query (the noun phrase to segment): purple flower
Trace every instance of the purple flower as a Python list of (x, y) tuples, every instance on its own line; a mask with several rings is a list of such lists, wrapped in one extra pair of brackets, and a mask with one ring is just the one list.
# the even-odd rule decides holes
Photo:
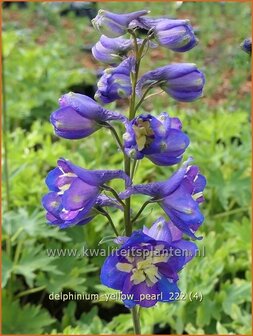
[(171, 221), (166, 221), (164, 217), (160, 217), (153, 223), (150, 229), (148, 229), (145, 225), (143, 228), (143, 233), (144, 233), (154, 239), (160, 241), (164, 241), (170, 244), (173, 243), (174, 246), (187, 252), (184, 255), (186, 258), (187, 263), (189, 261), (195, 256), (197, 249), (196, 245), (193, 243), (182, 239), (183, 233), (182, 235), (182, 231), (177, 228)]
[(43, 206), (47, 211), (47, 218), (50, 223), (58, 225), (62, 228), (74, 225), (86, 224), (94, 217), (94, 213), (92, 213), (92, 208), (96, 205), (102, 206), (113, 205), (113, 200), (104, 197), (100, 195), (101, 189), (100, 189), (103, 184), (113, 179), (118, 178), (124, 179), (127, 186), (130, 186), (131, 182), (129, 177), (122, 170), (87, 170), (77, 166), (65, 159), (58, 159), (58, 167), (50, 171), (46, 179), (46, 183), (50, 191), (50, 192), (43, 197), (42, 202)]
[(191, 49), (197, 45), (198, 41), (195, 36), (191, 25), (190, 24), (189, 20), (180, 20), (164, 18), (157, 18), (141, 17), (135, 20), (133, 25), (147, 30), (153, 29), (154, 33), (154, 37), (160, 45), (177, 52), (183, 52), (187, 51)]
[(241, 43), (240, 47), (241, 45), (241, 49), (250, 55), (251, 55), (252, 51), (252, 38), (247, 38)]
[(50, 120), (54, 127), (56, 134), (61, 137), (68, 139), (80, 139), (88, 136), (96, 131), (103, 126), (103, 122), (114, 120), (120, 120), (122, 121), (126, 119), (123, 115), (105, 109), (99, 105), (92, 99), (84, 95), (79, 94), (70, 92), (70, 93), (63, 95), (59, 100), (60, 108), (53, 112), (50, 117)]
[(155, 37), (159, 44), (167, 48), (177, 52), (184, 52), (189, 50), (196, 46), (198, 42), (194, 34), (194, 32), (188, 20), (172, 20), (168, 19), (160, 22), (154, 27), (155, 33)]
[(181, 240), (183, 235), (181, 230), (179, 230), (176, 226), (175, 227), (171, 221), (167, 222), (164, 217), (160, 217), (155, 221), (149, 229), (145, 226), (143, 226), (143, 232), (147, 235), (154, 239), (168, 242)]
[(188, 102), (193, 101), (202, 96), (203, 87), (205, 83), (205, 78), (203, 73), (197, 68), (195, 64), (189, 63), (177, 63), (158, 68), (156, 70), (150, 71), (143, 75), (140, 79), (137, 84), (136, 91), (139, 96), (141, 96), (141, 92), (144, 86), (151, 85), (160, 87), (167, 93), (176, 100), (184, 102)]
[(117, 64), (122, 61), (122, 58), (127, 55), (128, 51), (132, 49), (133, 47), (133, 41), (130, 39), (126, 39), (122, 37), (114, 38), (109, 38), (103, 35), (102, 34), (99, 41), (94, 45), (92, 49), (92, 53), (95, 59), (103, 63), (114, 65)]
[[(59, 212), (54, 212), (54, 214), (51, 213), (53, 212), (47, 212), (46, 216), (46, 220), (47, 218), (49, 224), (58, 226), (60, 229), (64, 229), (75, 225), (81, 226), (79, 225), (84, 225), (92, 221), (99, 213), (97, 210), (98, 208), (96, 207), (113, 207), (118, 209), (123, 210), (122, 206), (120, 205), (116, 199), (112, 198), (106, 196), (101, 194), (96, 199), (95, 205), (92, 208), (87, 214), (80, 211), (79, 214), (75, 218), (71, 219), (62, 219), (63, 217), (59, 207)], [(50, 207), (49, 203), (47, 203), (47, 206), (45, 203), (44, 207), (48, 206)], [(54, 196), (53, 199), (55, 199)]]
[(199, 203), (204, 202), (203, 193), (206, 183), (205, 177), (199, 173), (199, 168), (196, 166), (190, 166), (189, 163), (193, 160), (190, 158), (183, 164), (181, 168), (177, 171), (166, 181), (137, 185), (131, 187), (126, 191), (121, 194), (121, 198), (126, 198), (133, 194), (143, 194), (148, 195), (157, 200), (158, 203), (169, 217), (172, 222), (177, 228), (191, 237), (201, 239), (201, 237), (197, 238), (194, 233), (204, 221), (204, 217), (199, 208)]
[[(120, 248), (106, 259), (101, 271), (101, 282), (108, 287), (121, 291), (125, 298), (124, 302), (127, 307), (131, 308), (137, 304), (143, 307), (150, 307), (154, 305), (159, 301), (164, 302), (174, 301), (170, 293), (181, 293), (176, 283), (178, 280), (178, 273), (190, 259), (183, 254), (190, 255), (193, 251), (197, 249), (196, 245), (193, 243), (180, 247), (171, 240), (167, 242), (154, 239), (145, 234), (141, 230), (134, 232)], [(182, 251), (182, 247), (187, 249), (186, 253)]]
[(97, 30), (102, 34), (113, 38), (118, 37), (124, 35), (127, 31), (128, 26), (130, 23), (132, 21), (143, 15), (149, 14), (147, 10), (145, 10), (134, 12), (123, 14), (118, 14), (114, 13), (104, 10), (99, 10), (98, 14), (92, 21), (93, 26)]
[(126, 132), (124, 135), (124, 145), (127, 155), (135, 159), (141, 159), (145, 156), (157, 165), (166, 166), (175, 164), (181, 161), (184, 152), (189, 144), (189, 139), (187, 135), (181, 131), (182, 125), (178, 118), (170, 118), (167, 113), (162, 113), (159, 117), (155, 117), (149, 114), (140, 115), (129, 122), (125, 121), (126, 128)]
[(125, 98), (131, 95), (132, 91), (132, 87), (131, 83), (130, 74), (134, 69), (135, 61), (134, 57), (129, 57), (118, 65), (116, 68), (112, 68), (106, 69), (97, 84), (98, 89), (95, 95), (95, 99), (102, 104), (107, 104), (121, 98)]

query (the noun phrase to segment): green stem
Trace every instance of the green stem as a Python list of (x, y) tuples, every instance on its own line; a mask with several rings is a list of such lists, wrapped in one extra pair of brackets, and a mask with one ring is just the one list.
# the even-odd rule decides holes
[(104, 123), (103, 125), (104, 127), (109, 129), (114, 137), (118, 145), (124, 154), (124, 148), (122, 144), (118, 134), (114, 127), (108, 123)]
[(117, 201), (124, 207), (125, 207), (125, 203), (121, 200), (117, 192), (111, 187), (106, 185), (102, 185), (102, 187), (103, 189), (108, 191), (112, 193)]
[(134, 160), (133, 165), (131, 171), (131, 173), (130, 178), (133, 179), (134, 175), (135, 174), (138, 161), (139, 160)]
[(107, 218), (116, 236), (119, 236), (119, 234), (115, 226), (111, 217), (108, 212), (101, 207), (97, 207), (97, 212), (101, 214)]
[(133, 307), (131, 311), (134, 324), (134, 331), (136, 335), (141, 335), (141, 328), (140, 323), (139, 316), (136, 305), (135, 307)]
[(138, 79), (140, 65), (144, 42), (143, 43), (139, 50), (138, 46), (137, 41), (136, 35), (132, 32), (130, 32), (132, 35), (134, 40), (135, 50), (136, 60), (135, 71), (133, 75), (132, 88), (132, 92), (130, 104), (129, 115), (129, 120), (132, 120), (135, 116), (135, 109), (136, 91), (136, 87)]
[(16, 234), (12, 235), (11, 242), (14, 242), (20, 234), (21, 233), (22, 233), (24, 229), (21, 227), (14, 233)]
[(17, 245), (14, 258), (14, 265), (18, 264), (18, 262), (20, 257), (21, 251), (22, 253), (23, 242), (24, 241), (20, 240)]
[(150, 85), (146, 90), (142, 96), (140, 100), (136, 106), (135, 108), (135, 112), (137, 112), (138, 109), (141, 105), (145, 99), (145, 98), (152, 87), (152, 85)]
[[(124, 214), (125, 232), (126, 236), (130, 236), (132, 232), (131, 215), (131, 198), (129, 197), (125, 202)], [(131, 168), (130, 158), (125, 155), (124, 164), (124, 168), (125, 172), (129, 177)]]
[(213, 216), (214, 218), (218, 218), (228, 216), (232, 214), (243, 212), (248, 210), (249, 212), (250, 210), (250, 208), (248, 207), (244, 207), (240, 208), (228, 211), (221, 213), (219, 213)]
[[(160, 84), (164, 81), (162, 80), (158, 81), (157, 81), (153, 83), (152, 83), (148, 86), (146, 90), (142, 96), (140, 100), (136, 106), (135, 109), (135, 114), (136, 112), (143, 102), (147, 96), (148, 93), (151, 89)], [(151, 94), (150, 96), (152, 96)]]
[(6, 97), (5, 73), (4, 70), (4, 58), (2, 58), (2, 82), (3, 102), (3, 139), (4, 159), (4, 169), (5, 183), (6, 201), (7, 211), (10, 210), (10, 192), (9, 177), (8, 156), (8, 137), (9, 125), (7, 116)]
[(117, 236), (119, 236), (119, 234), (114, 224), (110, 215), (106, 212), (104, 215), (108, 220), (112, 227), (114, 232), (116, 235)]
[(39, 287), (30, 289), (19, 293), (16, 297), (17, 298), (31, 294), (41, 291), (45, 289), (45, 286), (41, 286)]
[[(134, 42), (136, 59), (135, 72), (133, 73), (132, 82), (132, 93), (130, 101), (129, 114), (129, 120), (133, 119), (135, 115), (135, 110), (136, 88), (138, 77), (140, 62), (139, 54), (139, 50), (136, 36), (134, 32), (133, 31), (129, 31), (130, 33), (133, 37)], [(124, 216), (125, 232), (126, 236), (130, 236), (132, 232), (131, 213), (131, 198), (129, 197), (125, 202)], [(125, 154), (124, 161), (124, 167), (125, 173), (129, 176), (131, 176), (131, 163), (130, 158), (126, 155)]]
[(165, 91), (163, 90), (159, 90), (161, 91), (154, 92), (154, 93), (147, 96), (145, 98), (143, 101), (145, 101), (154, 96), (158, 95), (165, 94)]
[[(136, 104), (136, 87), (138, 79), (140, 65), (144, 48), (148, 40), (144, 40), (144, 41), (139, 49), (138, 45), (137, 40), (135, 33), (131, 31), (128, 32), (132, 35), (134, 40), (136, 60), (135, 71), (132, 75), (132, 93), (130, 101), (129, 114), (129, 120), (131, 120), (135, 117), (136, 109), (135, 102)], [(131, 196), (125, 202), (124, 216), (125, 232), (126, 236), (130, 236), (132, 233), (132, 227), (133, 221), (131, 221)], [(134, 174), (137, 160), (134, 161), (132, 169), (131, 168), (131, 162), (129, 157), (125, 154), (124, 161), (124, 169), (126, 174), (132, 178), (134, 177)], [(139, 316), (138, 312), (136, 307), (131, 309), (134, 329), (135, 334), (141, 335), (141, 330)]]
[(153, 202), (152, 200), (148, 200), (144, 203), (143, 204), (140, 209), (136, 215), (132, 220), (132, 223), (134, 223), (139, 217), (143, 211), (146, 207), (148, 205)]

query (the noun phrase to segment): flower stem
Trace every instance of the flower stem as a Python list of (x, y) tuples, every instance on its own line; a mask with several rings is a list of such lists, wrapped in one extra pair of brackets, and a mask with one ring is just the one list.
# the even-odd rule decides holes
[(142, 96), (140, 100), (136, 106), (135, 109), (135, 114), (136, 112), (141, 105), (145, 100), (147, 97), (147, 95), (151, 89), (160, 84), (164, 81), (161, 80), (160, 81), (156, 81), (152, 83), (148, 86), (146, 90)]
[[(132, 232), (131, 215), (130, 217), (131, 211), (131, 199), (130, 197), (125, 201), (124, 216), (125, 228), (125, 232), (126, 236), (130, 236)], [(130, 158), (125, 155), (124, 162), (125, 173), (129, 176), (130, 176), (130, 172), (131, 168)]]
[(139, 316), (136, 305), (135, 307), (133, 307), (131, 311), (134, 325), (134, 333), (137, 335), (141, 335), (141, 328), (140, 323)]
[[(132, 75), (132, 93), (130, 101), (129, 112), (129, 120), (131, 120), (135, 117), (136, 109), (135, 105), (136, 97), (136, 86), (137, 84), (139, 71), (142, 55), (143, 50), (146, 42), (143, 43), (139, 50), (136, 36), (134, 32), (130, 31), (131, 35), (133, 36), (135, 48), (136, 63), (134, 72)], [(126, 236), (130, 236), (132, 234), (132, 230), (131, 213), (131, 197), (125, 200), (124, 216), (125, 232)], [(136, 307), (131, 308), (134, 330), (135, 334), (141, 335), (141, 330), (140, 326), (139, 315)], [(125, 153), (124, 160), (124, 165), (125, 173), (132, 178), (134, 174), (136, 162), (135, 160), (131, 171), (131, 162), (129, 157)]]
[(131, 178), (132, 180), (134, 176), (137, 169), (138, 164), (138, 160), (134, 160), (133, 165), (131, 171), (130, 179)]
[(154, 92), (154, 93), (147, 96), (145, 98), (143, 101), (145, 101), (154, 96), (158, 95), (165, 94), (165, 91), (163, 90), (159, 90), (161, 91)]
[(136, 215), (132, 220), (132, 223), (134, 223), (139, 217), (148, 204), (153, 203), (153, 201), (151, 200), (147, 200), (142, 206)]
[(119, 236), (119, 234), (116, 228), (110, 215), (105, 210), (105, 214), (104, 215), (108, 220), (112, 227), (114, 232), (116, 235), (117, 236)]
[(142, 48), (143, 46), (140, 47), (140, 50), (139, 50), (136, 36), (134, 32), (130, 32), (133, 37), (134, 41), (135, 48), (136, 62), (135, 67), (135, 71), (133, 75), (132, 86), (132, 93), (130, 103), (129, 116), (129, 120), (132, 120), (135, 116), (135, 107), (136, 91), (136, 87), (138, 79), (140, 65), (142, 53)]
[(103, 125), (104, 127), (109, 129), (114, 137), (118, 145), (124, 154), (124, 148), (122, 144), (118, 134), (114, 127), (108, 123), (104, 123)]
[(115, 190), (111, 187), (106, 185), (102, 185), (102, 187), (103, 189), (112, 193), (117, 201), (124, 207), (125, 207), (125, 203), (120, 199), (120, 197), (116, 191), (117, 190)]
[(107, 211), (101, 207), (98, 206), (95, 210), (100, 214), (104, 216), (108, 219), (108, 221), (110, 224), (116, 236), (119, 236), (119, 234), (115, 226), (111, 217)]

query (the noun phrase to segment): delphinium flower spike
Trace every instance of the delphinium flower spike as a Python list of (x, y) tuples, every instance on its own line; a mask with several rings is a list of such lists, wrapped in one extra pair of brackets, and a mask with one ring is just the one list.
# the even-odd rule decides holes
[[(173, 302), (173, 297), (168, 293), (180, 293), (179, 282), (180, 272), (195, 255), (198, 249), (196, 244), (188, 239), (201, 239), (197, 231), (205, 219), (199, 206), (204, 200), (203, 191), (207, 182), (197, 165), (192, 165), (192, 158), (186, 160), (167, 180), (147, 183), (134, 184), (133, 180), (137, 169), (137, 161), (147, 157), (156, 166), (172, 166), (180, 163), (190, 143), (186, 125), (183, 130), (181, 120), (171, 113), (163, 112), (158, 115), (155, 111), (147, 113), (141, 110), (149, 90), (159, 87), (175, 100), (182, 102), (191, 102), (203, 96), (205, 77), (201, 70), (193, 63), (172, 63), (143, 73), (142, 61), (150, 48), (163, 47), (175, 52), (186, 52), (195, 47), (198, 41), (188, 20), (180, 20), (161, 17), (155, 18), (147, 16), (148, 10), (122, 14), (101, 10), (92, 21), (94, 28), (102, 34), (99, 40), (92, 48), (94, 59), (111, 66), (102, 73), (94, 99), (81, 94), (71, 93), (63, 95), (59, 101), (59, 108), (51, 114), (50, 120), (58, 136), (69, 139), (87, 138), (103, 126), (111, 130), (122, 153), (122, 161), (125, 170), (91, 170), (80, 167), (65, 159), (60, 159), (56, 168), (50, 172), (45, 180), (50, 192), (42, 198), (42, 203), (47, 212), (48, 223), (64, 229), (89, 223), (99, 214), (104, 215), (111, 224), (115, 236), (114, 243), (120, 245), (119, 249), (107, 257), (101, 269), (101, 283), (125, 294), (124, 304), (131, 309), (133, 317), (133, 328), (136, 335), (141, 333), (139, 313), (136, 306), (148, 308), (159, 302)], [(159, 205), (168, 218), (158, 217), (151, 227), (148, 216), (143, 220), (143, 229), (135, 230), (134, 228), (143, 210), (151, 202)], [(102, 106), (120, 99), (129, 100), (128, 115), (107, 109)], [(109, 212), (112, 207), (124, 212), (124, 229), (116, 227)], [(131, 199), (136, 194), (149, 196), (136, 213), (131, 207)], [(109, 185), (110, 181), (117, 178), (122, 179), (125, 183), (124, 189), (118, 192)], [(111, 122), (117, 122), (125, 132), (121, 134), (112, 126)], [(183, 239), (186, 233), (188, 240)]]

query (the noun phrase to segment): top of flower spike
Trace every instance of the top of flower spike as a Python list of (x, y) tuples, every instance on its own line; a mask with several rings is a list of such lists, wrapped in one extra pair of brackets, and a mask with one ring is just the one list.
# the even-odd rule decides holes
[(130, 23), (132, 21), (138, 18), (143, 15), (145, 15), (149, 13), (149, 11), (145, 10), (138, 11), (124, 14), (120, 14), (114, 13), (104, 10), (99, 10), (98, 14), (92, 21), (92, 23), (95, 29), (99, 31), (100, 33), (113, 38), (121, 36), (125, 34)]
[(171, 19), (167, 17), (140, 17), (130, 23), (130, 28), (140, 28), (148, 31), (152, 30), (155, 40), (162, 46), (177, 52), (185, 52), (191, 49), (197, 45), (198, 41), (195, 35), (192, 27), (189, 20), (185, 20)]

